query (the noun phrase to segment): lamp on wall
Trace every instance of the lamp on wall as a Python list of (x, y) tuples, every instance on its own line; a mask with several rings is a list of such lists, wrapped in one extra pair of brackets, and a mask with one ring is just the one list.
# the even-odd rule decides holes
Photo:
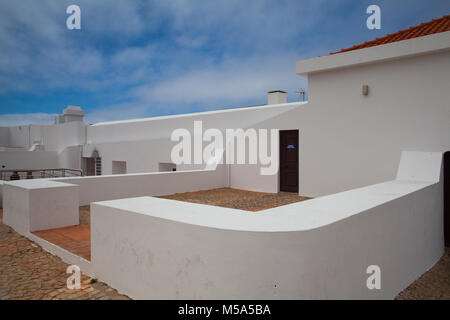
[(369, 94), (369, 86), (367, 85), (363, 85), (362, 88), (362, 93), (365, 97), (366, 96)]

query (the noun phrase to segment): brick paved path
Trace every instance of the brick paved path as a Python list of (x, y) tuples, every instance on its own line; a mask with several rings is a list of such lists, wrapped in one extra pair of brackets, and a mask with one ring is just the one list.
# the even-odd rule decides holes
[(90, 261), (91, 256), (90, 235), (90, 226), (85, 224), (81, 224), (79, 225), (53, 229), (33, 232), (33, 234), (52, 243), (69, 251), (85, 259)]

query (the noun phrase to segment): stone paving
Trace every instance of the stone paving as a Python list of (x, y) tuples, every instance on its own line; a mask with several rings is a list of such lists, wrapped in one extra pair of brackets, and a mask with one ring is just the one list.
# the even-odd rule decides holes
[(59, 258), (45, 251), (40, 247), (2, 223), (0, 218), (0, 300), (20, 300), (37, 299), (50, 300), (73, 299), (79, 300), (83, 299), (102, 300), (128, 300), (128, 297), (120, 294), (114, 289), (83, 274), (81, 277), (81, 289), (69, 290), (66, 285), (67, 278), (71, 275), (66, 273), (68, 265)]
[(437, 264), (435, 265), (396, 297), (397, 300), (450, 300), (450, 247), (446, 247), (444, 254)]
[(220, 188), (194, 192), (181, 193), (159, 197), (162, 198), (183, 201), (217, 206), (244, 210), (251, 211), (258, 211), (271, 208), (293, 203), (310, 199), (310, 198), (301, 196), (296, 193), (279, 192), (275, 194), (271, 193), (257, 192), (227, 188)]

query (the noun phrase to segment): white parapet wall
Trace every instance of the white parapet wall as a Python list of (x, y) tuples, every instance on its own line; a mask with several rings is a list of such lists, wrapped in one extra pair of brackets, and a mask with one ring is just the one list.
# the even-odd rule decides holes
[(3, 188), (4, 211), (3, 222), (17, 230), (20, 234), (25, 234), (36, 231), (76, 225), (79, 224), (78, 186), (76, 185), (52, 181), (44, 179), (39, 179), (35, 180), (30, 180), (18, 181), (11, 183), (4, 183)]
[(92, 202), (142, 196), (153, 196), (195, 191), (226, 187), (228, 187), (228, 170), (226, 165), (218, 165), (216, 170), (198, 170), (167, 172), (155, 172), (142, 174), (130, 174), (99, 176), (67, 178), (58, 178), (52, 180), (78, 185), (80, 194), (79, 197), (80, 205), (88, 205)]
[(172, 172), (162, 172), (143, 174), (137, 174), (68, 178), (25, 180), (6, 182), (0, 184), (0, 193), (3, 197), (4, 223), (10, 226), (23, 235), (36, 231), (62, 227), (79, 224), (79, 205), (88, 205), (94, 201), (99, 201), (147, 195), (162, 195), (219, 188), (228, 186), (228, 171), (226, 166), (220, 164), (216, 170), (199, 170)]
[(45, 250), (59, 257), (66, 263), (78, 265), (84, 273), (93, 276), (91, 265), (89, 261), (72, 253), (33, 234), (32, 232), (37, 231), (75, 225), (79, 224), (79, 214), (78, 185), (52, 181), (48, 179), (37, 179), (35, 180), (26, 180), (7, 182), (3, 182), (3, 223), (10, 226), (17, 232), (38, 244)]
[[(444, 250), (443, 227), (443, 186), (440, 177), (442, 153), (404, 153), (399, 172), (408, 177), (407, 171), (421, 169), (421, 181), (399, 179), (263, 211), (256, 214), (243, 211), (148, 197), (116, 200), (95, 203), (91, 205), (93, 271), (98, 278), (133, 298), (144, 299), (391, 299), (437, 262)], [(381, 289), (368, 289), (367, 284), (367, 267), (377, 265), (381, 271)]]
[(228, 186), (228, 172), (226, 166), (219, 165), (216, 170), (198, 170), (174, 172), (105, 176), (25, 180), (6, 182), (0, 181), (0, 197), (3, 191), (4, 206), (3, 223), (10, 226), (22, 235), (37, 243), (51, 253), (58, 256), (66, 263), (78, 265), (82, 271), (91, 277), (95, 277), (92, 268), (92, 263), (72, 253), (33, 234), (34, 231), (56, 228), (79, 224), (79, 205), (87, 205), (94, 201), (114, 199), (133, 196), (170, 194), (181, 192), (195, 191)]

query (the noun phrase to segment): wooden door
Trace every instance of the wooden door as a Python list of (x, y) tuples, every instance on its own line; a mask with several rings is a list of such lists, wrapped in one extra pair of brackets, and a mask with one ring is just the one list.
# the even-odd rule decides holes
[(299, 178), (298, 174), (299, 166), (298, 136), (298, 130), (288, 130), (284, 131), (280, 131), (280, 191), (291, 192), (299, 192)]

